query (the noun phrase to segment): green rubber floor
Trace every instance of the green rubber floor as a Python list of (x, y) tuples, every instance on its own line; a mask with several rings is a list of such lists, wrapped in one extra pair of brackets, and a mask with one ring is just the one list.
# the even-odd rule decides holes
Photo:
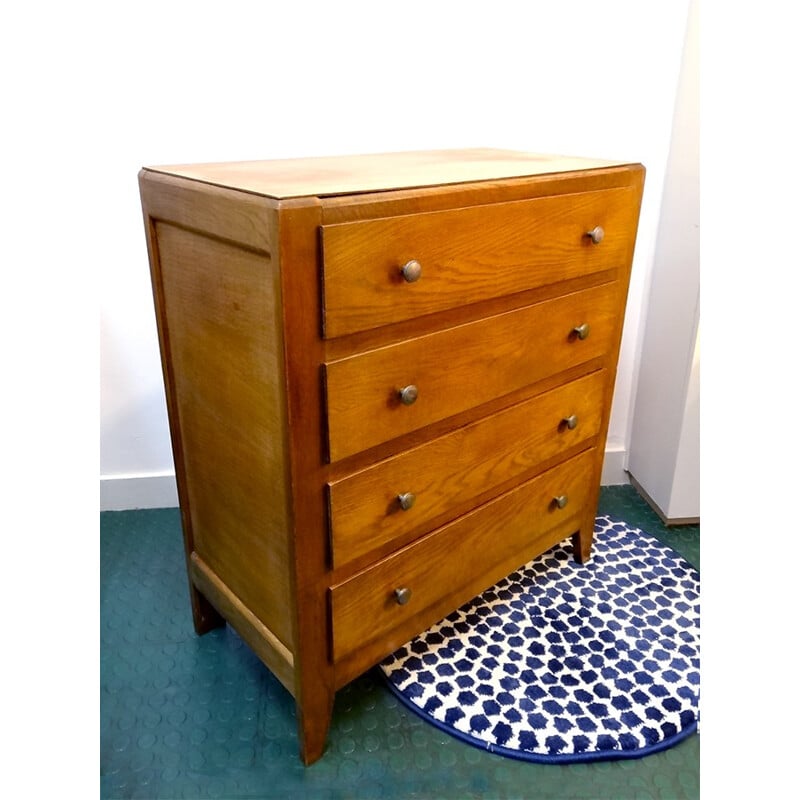
[[(362, 676), (337, 693), (326, 755), (308, 769), (299, 761), (294, 701), (228, 626), (197, 638), (192, 627), (178, 509), (161, 509), (101, 513), (101, 798), (497, 798), (614, 800), (656, 798), (699, 798), (699, 735), (694, 735), (668, 750), (639, 759), (571, 765), (535, 764), (492, 755), (442, 733), (407, 710), (392, 695), (375, 670)], [(631, 486), (603, 487), (599, 513), (614, 515), (668, 543), (699, 569), (699, 525), (667, 529)]]

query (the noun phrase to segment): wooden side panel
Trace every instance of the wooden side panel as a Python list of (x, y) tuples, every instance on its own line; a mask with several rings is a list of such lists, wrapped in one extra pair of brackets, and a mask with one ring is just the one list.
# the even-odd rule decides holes
[[(520, 480), (547, 461), (581, 445), (586, 448), (599, 431), (602, 414), (601, 401), (605, 385), (605, 372), (600, 370), (409, 450), (329, 484), (330, 514), (334, 566), (338, 566), (437, 520), (451, 510), (460, 508), (485, 492), (497, 489), (512, 480)], [(399, 493), (414, 493), (413, 506), (404, 510), (398, 499)], [(564, 420), (574, 415), (571, 429)]]
[(178, 429), (187, 504), (193, 538), (193, 548), (205, 564), (290, 652), (294, 647), (292, 597), (289, 575), (289, 535), (284, 383), (279, 295), (274, 265), (268, 253), (254, 251), (158, 220), (154, 225), (158, 256), (158, 273), (174, 393), (171, 425)]
[[(582, 276), (620, 266), (633, 233), (634, 191), (628, 188), (586, 192), (450, 210), (323, 226), (325, 336), (335, 337)], [(422, 266), (421, 277), (409, 284), (401, 275), (401, 267), (412, 258)], [(605, 238), (595, 244), (586, 232), (602, 226)]]
[[(619, 311), (617, 283), (612, 283), (361, 354), (326, 364), (327, 403), (330, 458), (334, 461), (496, 398), (611, 351)], [(409, 384), (418, 387), (418, 398), (411, 406), (400, 403), (398, 391)], [(574, 327), (586, 323), (591, 327), (588, 337), (581, 341), (572, 332)]]

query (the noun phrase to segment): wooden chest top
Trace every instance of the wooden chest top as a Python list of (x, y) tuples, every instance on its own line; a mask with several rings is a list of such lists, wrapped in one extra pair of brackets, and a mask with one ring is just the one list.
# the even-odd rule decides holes
[(545, 154), (523, 153), (499, 149), (476, 148), (361, 155), (162, 166), (147, 167), (151, 170), (216, 185), (280, 199), (309, 196), (325, 197), (356, 193), (385, 191), (517, 178), (626, 165), (630, 162)]

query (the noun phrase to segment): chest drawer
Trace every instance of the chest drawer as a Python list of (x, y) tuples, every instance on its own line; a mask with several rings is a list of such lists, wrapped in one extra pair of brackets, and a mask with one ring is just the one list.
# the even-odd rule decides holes
[(338, 566), (442, 517), (452, 508), (464, 507), (470, 499), (527, 473), (546, 460), (592, 439), (599, 433), (606, 373), (600, 370), (449, 433), (328, 485), (333, 563)]
[[(550, 531), (558, 529), (558, 536), (568, 535), (563, 526), (573, 518), (573, 511), (580, 513), (589, 496), (595, 453), (591, 450), (575, 457), (506, 493), (331, 589), (331, 610), (333, 626), (333, 661), (347, 656), (368, 641), (392, 635), (400, 641), (387, 642), (386, 652), (403, 643), (407, 624), (423, 629), (438, 619), (437, 602), (446, 596), (454, 609), (474, 594), (472, 580), (484, 576), (493, 583), (492, 569), (518, 554), (523, 561), (533, 551), (543, 552), (547, 545), (535, 548), (537, 541), (546, 538)], [(557, 496), (567, 503), (563, 507), (554, 501)]]
[[(325, 374), (329, 456), (332, 461), (368, 448), (499, 397), (554, 374), (606, 354), (614, 346), (620, 286), (614, 282), (325, 364)], [(583, 325), (581, 337), (575, 330)]]
[[(322, 226), (324, 335), (331, 337), (357, 332), (577, 277), (623, 265), (635, 236), (638, 197), (629, 187), (516, 201), (452, 210)], [(600, 227), (604, 234), (597, 244), (587, 233)]]

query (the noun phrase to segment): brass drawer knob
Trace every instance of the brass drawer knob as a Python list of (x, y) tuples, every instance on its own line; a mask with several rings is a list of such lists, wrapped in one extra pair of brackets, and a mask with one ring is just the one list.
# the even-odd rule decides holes
[(563, 425), (570, 430), (574, 430), (577, 426), (578, 422), (578, 419), (576, 415), (572, 414), (562, 420)]
[(604, 236), (604, 229), (600, 226), (596, 226), (591, 230), (586, 232), (586, 235), (590, 237), (591, 241), (595, 244), (599, 244), (603, 240)]
[(557, 508), (562, 509), (567, 506), (568, 500), (568, 495), (560, 495), (553, 498), (553, 503)]
[(590, 328), (589, 323), (582, 323), (572, 329), (572, 333), (576, 335), (579, 340), (585, 340), (589, 336)]
[(407, 493), (402, 493), (397, 496), (398, 501), (400, 506), (403, 511), (406, 511), (412, 508), (416, 500), (416, 496), (410, 492), (405, 492)]
[(398, 605), (404, 605), (408, 603), (410, 599), (412, 594), (410, 589), (406, 587), (397, 588), (394, 592), (396, 601)]
[(410, 406), (418, 399), (418, 388), (412, 384), (406, 386), (399, 390), (399, 397), (401, 402), (405, 405)]
[(406, 282), (411, 283), (416, 282), (421, 276), (421, 272), (422, 268), (420, 263), (417, 260), (413, 259), (407, 262), (400, 270), (403, 278)]

